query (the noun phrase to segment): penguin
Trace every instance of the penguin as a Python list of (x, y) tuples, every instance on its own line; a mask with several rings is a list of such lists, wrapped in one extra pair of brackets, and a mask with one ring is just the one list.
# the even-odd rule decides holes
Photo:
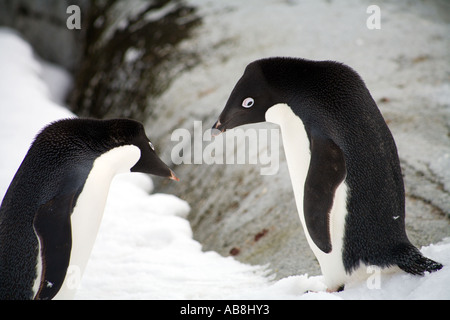
[(24, 300), (29, 299), (41, 300), (73, 298), (79, 281), (89, 258), (102, 217), (111, 181), (116, 174), (128, 172), (140, 172), (179, 180), (168, 166), (157, 156), (154, 146), (147, 137), (143, 125), (137, 121), (125, 119), (101, 120), (73, 118), (60, 120), (48, 125), (37, 135), (13, 179), (5, 195), (0, 208), (0, 299)]
[(363, 80), (352, 68), (336, 61), (317, 61), (286, 57), (273, 57), (255, 61), (249, 64), (232, 91), (224, 108), (213, 128), (215, 135), (241, 125), (267, 121), (279, 125), (298, 212), (309, 245), (319, 262), (323, 277), (329, 291), (342, 291), (346, 283), (359, 278), (368, 266), (376, 266), (386, 270), (392, 270), (398, 267), (410, 274), (419, 275), (441, 269), (443, 265), (425, 257), (408, 239), (405, 228), (405, 194), (401, 169), (395, 142), (385, 121)]

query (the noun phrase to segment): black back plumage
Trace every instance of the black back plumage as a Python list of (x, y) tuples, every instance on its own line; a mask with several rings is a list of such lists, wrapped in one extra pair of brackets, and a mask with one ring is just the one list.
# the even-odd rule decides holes
[[(442, 265), (424, 257), (408, 240), (405, 229), (405, 198), (402, 174), (396, 146), (391, 133), (368, 89), (359, 75), (350, 67), (334, 61), (314, 61), (292, 58), (269, 58), (256, 61), (248, 65), (242, 77), (235, 86), (223, 111), (214, 127), (222, 131), (244, 124), (265, 121), (265, 112), (276, 103), (284, 103), (290, 106), (295, 114), (301, 118), (309, 139), (312, 157), (329, 167), (311, 164), (305, 186), (304, 210), (306, 225), (310, 220), (313, 227), (311, 236), (320, 249), (327, 253), (332, 250), (330, 239), (322, 230), (327, 230), (327, 217), (334, 190), (344, 177), (348, 188), (347, 209), (344, 238), (343, 259), (345, 269), (349, 273), (362, 263), (384, 267), (396, 265), (408, 272), (416, 274), (440, 269)], [(250, 109), (243, 109), (240, 104), (246, 97), (254, 97), (255, 105)], [(333, 178), (328, 179), (323, 173), (332, 168), (337, 171)], [(322, 184), (331, 183), (330, 187), (322, 188), (316, 179), (323, 179)], [(314, 145), (322, 145), (327, 151), (318, 152)], [(323, 193), (324, 199), (319, 203), (318, 191)], [(317, 212), (322, 215), (322, 219), (317, 218)]]
[[(81, 131), (83, 136), (88, 136), (90, 132), (85, 132), (74, 123), (62, 121), (44, 129), (36, 138), (15, 176), (3, 200), (0, 210), (0, 299), (33, 299), (32, 287), (36, 276), (36, 267), (38, 252), (38, 241), (34, 229), (34, 219), (39, 207), (49, 202), (55, 194), (69, 194), (75, 192), (78, 196), (91, 169), (93, 162), (100, 152), (87, 152), (86, 145), (91, 139), (87, 140), (77, 135), (70, 137), (65, 126), (69, 123), (77, 130)], [(68, 171), (71, 177), (65, 177)], [(77, 168), (73, 168), (75, 162)], [(69, 180), (71, 184), (66, 184)], [(11, 259), (15, 260), (13, 264)]]
[[(410, 273), (421, 274), (425, 271), (433, 271), (440, 268), (440, 264), (427, 261), (409, 241), (405, 229), (405, 199), (403, 179), (396, 146), (392, 135), (380, 111), (360, 76), (351, 68), (343, 64), (330, 61), (317, 62), (305, 60), (280, 59), (276, 61), (269, 59), (258, 62), (268, 82), (280, 91), (293, 93), (287, 102), (302, 120), (310, 139), (313, 134), (326, 137), (333, 141), (343, 152), (346, 169), (346, 183), (350, 193), (348, 197), (343, 259), (345, 268), (349, 272), (359, 266), (360, 262), (370, 265), (385, 267), (396, 265)], [(417, 262), (422, 259), (425, 263)]]

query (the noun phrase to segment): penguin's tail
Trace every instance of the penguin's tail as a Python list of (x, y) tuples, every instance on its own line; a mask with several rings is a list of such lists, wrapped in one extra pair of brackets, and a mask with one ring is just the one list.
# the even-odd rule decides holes
[(397, 264), (402, 270), (408, 273), (415, 275), (419, 275), (423, 276), (425, 272), (433, 272), (442, 269), (443, 265), (430, 259), (423, 256), (421, 252), (415, 247), (411, 244), (404, 244), (397, 248), (395, 253)]

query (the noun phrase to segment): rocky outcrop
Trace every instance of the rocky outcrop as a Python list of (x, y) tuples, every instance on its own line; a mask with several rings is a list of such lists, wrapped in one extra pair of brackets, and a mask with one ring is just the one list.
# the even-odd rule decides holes
[(117, 117), (125, 117), (143, 119), (151, 115), (152, 100), (165, 90), (176, 73), (189, 68), (195, 61), (195, 53), (177, 49), (177, 44), (188, 36), (192, 28), (201, 21), (195, 14), (195, 8), (180, 1), (172, 0), (156, 0), (154, 1), (125, 1), (93, 2), (87, 23), (87, 34), (85, 56), (75, 78), (75, 87), (70, 97), (70, 104), (73, 111), (82, 116), (93, 116), (98, 118)]
[[(146, 118), (151, 112), (152, 100), (167, 88), (174, 75), (199, 62), (195, 52), (178, 48), (177, 44), (190, 35), (193, 28), (199, 24), (201, 20), (195, 13), (195, 7), (178, 0), (123, 1), (53, 0), (30, 1), (26, 0), (5, 0), (0, 3), (0, 24), (16, 29), (31, 43), (38, 54), (44, 59), (62, 66), (73, 73), (75, 81), (74, 89), (68, 98), (70, 107), (77, 115), (101, 118), (114, 117)], [(79, 28), (69, 28), (71, 16), (75, 11), (69, 10), (70, 6), (76, 6), (80, 15)]]

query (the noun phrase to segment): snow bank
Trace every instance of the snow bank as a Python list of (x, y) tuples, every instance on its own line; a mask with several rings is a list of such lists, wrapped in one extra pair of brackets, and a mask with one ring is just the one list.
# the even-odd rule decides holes
[[(320, 277), (294, 276), (274, 282), (268, 277), (265, 266), (251, 266), (240, 263), (230, 257), (225, 258), (214, 252), (203, 252), (199, 243), (192, 238), (192, 232), (186, 217), (190, 209), (186, 202), (174, 196), (165, 194), (151, 194), (153, 186), (150, 176), (138, 174), (120, 175), (113, 181), (99, 234), (89, 263), (76, 298), (81, 299), (450, 299), (450, 270), (447, 266), (439, 272), (421, 277), (416, 277), (402, 273), (380, 276), (378, 289), (369, 289), (365, 281), (353, 285), (341, 293), (326, 293)], [(63, 107), (60, 98), (70, 82), (64, 72), (55, 67), (40, 63), (34, 55), (29, 45), (9, 29), (0, 29), (0, 139), (0, 194), (2, 198), (36, 133), (50, 121), (74, 116)], [(421, 249), (424, 254), (446, 265), (450, 264), (450, 238), (440, 243)]]
[[(2, 199), (14, 175), (21, 163), (32, 141), (39, 130), (48, 123), (57, 119), (75, 116), (71, 112), (52, 101), (51, 91), (43, 80), (44, 70), (44, 65), (38, 62), (33, 53), (31, 46), (25, 42), (20, 40), (15, 32), (9, 29), (1, 29), (0, 58), (1, 71), (0, 80), (0, 110), (1, 114), (0, 121), (0, 145), (2, 150), (0, 160), (0, 195)], [(63, 72), (57, 72), (55, 67), (51, 70), (63, 78)]]

